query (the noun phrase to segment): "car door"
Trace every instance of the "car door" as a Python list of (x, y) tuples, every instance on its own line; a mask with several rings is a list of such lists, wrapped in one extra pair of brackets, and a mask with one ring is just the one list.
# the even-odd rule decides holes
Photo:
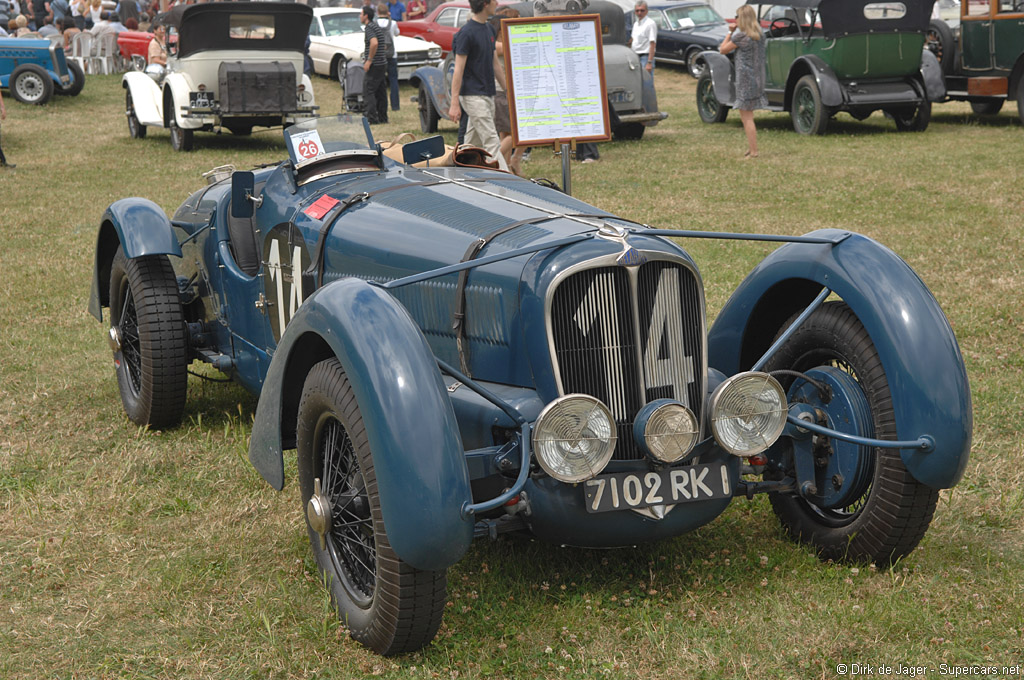
[(1024, 50), (1024, 10), (1019, 0), (998, 0), (997, 13), (992, 28), (993, 32), (992, 41), (994, 65), (995, 69), (1008, 72), (1012, 69)]
[(670, 25), (662, 10), (651, 10), (649, 14), (650, 18), (654, 21), (658, 29), (655, 56), (656, 60), (662, 59), (674, 61), (679, 61), (682, 57), (682, 47), (680, 43), (679, 37), (675, 32), (670, 30)]
[(322, 23), (320, 17), (315, 16), (311, 22), (309, 36), (310, 34), (310, 56), (313, 63), (314, 71), (319, 74), (325, 75), (329, 75), (331, 52), (326, 40)]
[(992, 9), (988, 3), (983, 4), (967, 2), (966, 14), (962, 17), (961, 28), (961, 50), (962, 68), (966, 72), (990, 71), (993, 66), (993, 30)]

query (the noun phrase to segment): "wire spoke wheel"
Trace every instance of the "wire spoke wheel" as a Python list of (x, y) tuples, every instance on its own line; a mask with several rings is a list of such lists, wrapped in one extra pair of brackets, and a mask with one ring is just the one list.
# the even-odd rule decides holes
[(317, 437), (319, 444), (316, 448), (321, 458), (321, 480), (332, 511), (332, 524), (327, 537), (327, 544), (336, 572), (342, 576), (346, 587), (357, 602), (367, 605), (372, 601), (376, 580), (375, 574), (376, 550), (365, 484), (357, 463), (352, 443), (341, 423), (332, 416), (326, 416)]
[(431, 642), (439, 627), (446, 600), (446, 571), (428, 572), (409, 566), (392, 549), (383, 517), (373, 456), (359, 406), (346, 373), (337, 359), (328, 359), (313, 366), (306, 379), (299, 402), (296, 435), (300, 487), (312, 552), (340, 617), (354, 639), (385, 656), (416, 650)]
[[(889, 564), (912, 552), (931, 523), (939, 492), (916, 481), (904, 467), (899, 450), (843, 444), (822, 436), (812, 439), (816, 473), (837, 462), (832, 458), (844, 456), (845, 469), (857, 471), (846, 479), (835, 479), (837, 485), (845, 484), (832, 507), (823, 500), (825, 493), (819, 488), (819, 496), (803, 497), (794, 492), (769, 494), (772, 507), (786, 531), (797, 540), (814, 546), (823, 559), (844, 559)], [(809, 405), (831, 417), (837, 416), (840, 402), (859, 404), (859, 414), (839, 429), (875, 439), (897, 439), (897, 427), (889, 383), (879, 355), (865, 327), (846, 303), (828, 302), (811, 315), (769, 362), (766, 371), (786, 369), (803, 373), (816, 372), (836, 374), (841, 391)], [(792, 461), (776, 460), (780, 473), (795, 477)], [(781, 383), (793, 395), (795, 378), (787, 376)]]
[(174, 426), (181, 420), (187, 395), (187, 370), (190, 360), (187, 331), (174, 272), (166, 256), (147, 256), (128, 259), (119, 247), (111, 265), (109, 296), (111, 326), (109, 334), (122, 402), (126, 413), (133, 422), (157, 428)]

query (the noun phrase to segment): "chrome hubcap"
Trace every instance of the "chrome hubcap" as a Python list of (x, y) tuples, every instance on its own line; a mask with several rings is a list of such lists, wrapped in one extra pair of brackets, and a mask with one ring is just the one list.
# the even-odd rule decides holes
[(314, 481), (314, 492), (307, 505), (307, 520), (310, 526), (319, 537), (321, 550), (326, 550), (327, 545), (326, 538), (332, 522), (330, 501), (322, 492), (321, 479), (317, 477)]
[(115, 355), (121, 352), (122, 345), (120, 331), (117, 327), (110, 327), (108, 335), (108, 341), (112, 351)]

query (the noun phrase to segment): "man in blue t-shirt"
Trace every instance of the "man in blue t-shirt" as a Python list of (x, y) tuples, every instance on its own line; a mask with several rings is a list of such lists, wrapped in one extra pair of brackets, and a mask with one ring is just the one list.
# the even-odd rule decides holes
[(458, 122), (464, 108), (469, 119), (465, 137), (466, 143), (484, 148), (499, 164), (500, 168), (507, 171), (508, 167), (500, 150), (500, 142), (494, 120), (495, 108), (494, 97), (496, 92), (495, 78), (504, 89), (506, 83), (502, 64), (495, 51), (495, 33), (487, 21), (497, 10), (497, 0), (470, 0), (471, 17), (455, 36), (452, 49), (456, 53), (449, 118)]
[(393, 0), (393, 2), (389, 0), (388, 4), (388, 8), (390, 16), (393, 21), (404, 21), (407, 19), (406, 6), (399, 0)]

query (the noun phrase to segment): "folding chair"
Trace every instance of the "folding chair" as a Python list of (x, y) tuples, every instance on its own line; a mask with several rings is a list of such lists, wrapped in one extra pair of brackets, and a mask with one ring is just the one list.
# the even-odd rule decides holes
[(81, 32), (73, 35), (71, 44), (72, 50), (70, 59), (78, 63), (84, 73), (94, 73), (93, 65), (94, 61), (93, 53), (94, 47), (94, 35), (88, 32)]

